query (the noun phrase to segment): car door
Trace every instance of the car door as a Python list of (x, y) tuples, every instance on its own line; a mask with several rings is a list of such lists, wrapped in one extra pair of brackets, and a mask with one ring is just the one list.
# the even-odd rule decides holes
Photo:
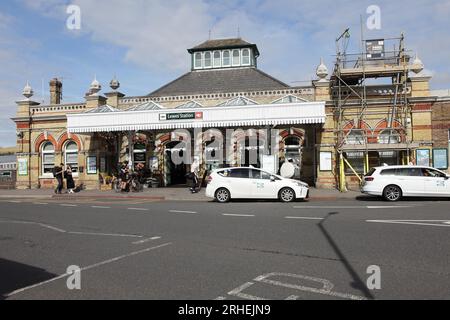
[(434, 169), (428, 168), (423, 168), (422, 171), (424, 179), (425, 191), (426, 195), (433, 196), (446, 196), (450, 195), (450, 184), (449, 180), (444, 173)]
[(247, 168), (237, 168), (230, 170), (228, 182), (229, 182), (229, 186), (232, 198), (253, 198), (252, 192), (252, 188), (251, 169)]
[(256, 169), (252, 169), (252, 197), (255, 198), (268, 199), (272, 199), (277, 198), (278, 188), (279, 186), (279, 182), (276, 178), (275, 181), (271, 180), (271, 174), (267, 172), (260, 170)]
[(421, 168), (419, 167), (411, 167), (409, 168), (401, 168), (396, 170), (396, 179), (392, 182), (397, 182), (401, 188), (404, 196), (420, 196), (424, 195), (425, 190), (424, 189), (424, 181)]

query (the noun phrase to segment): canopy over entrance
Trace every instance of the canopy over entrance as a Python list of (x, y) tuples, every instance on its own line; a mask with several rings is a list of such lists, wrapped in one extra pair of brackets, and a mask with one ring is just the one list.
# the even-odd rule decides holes
[(67, 115), (67, 123), (68, 131), (74, 133), (81, 133), (148, 130), (190, 128), (201, 128), (224, 127), (277, 125), (312, 124), (325, 124), (325, 102), (298, 102), (300, 103), (257, 105), (218, 107), (182, 109), (170, 109), (135, 111), (114, 111), (103, 113), (84, 113)]

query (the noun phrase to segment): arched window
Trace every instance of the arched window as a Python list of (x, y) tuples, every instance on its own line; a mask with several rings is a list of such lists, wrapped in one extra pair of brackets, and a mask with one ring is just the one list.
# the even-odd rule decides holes
[(351, 130), (349, 134), (347, 135), (346, 140), (346, 144), (355, 145), (360, 145), (364, 144), (364, 136), (362, 132)]
[(213, 63), (215, 68), (221, 66), (221, 55), (220, 51), (215, 51), (214, 54), (214, 60), (213, 58), (214, 63)]
[(209, 52), (205, 52), (204, 57), (204, 67), (206, 68), (210, 68), (212, 65), (211, 57), (211, 53)]
[(235, 66), (239, 66), (240, 64), (240, 50), (233, 50), (232, 53), (232, 65)]
[(53, 169), (55, 165), (55, 150), (54, 145), (50, 142), (45, 142), (42, 146), (41, 152), (42, 168), (42, 175), (52, 175)]
[(379, 134), (378, 141), (381, 144), (396, 144), (401, 142), (401, 138), (399, 132), (395, 130), (384, 130)]
[(250, 65), (250, 50), (248, 49), (243, 49), (242, 52), (242, 65), (246, 65), (244, 66)]
[(64, 150), (64, 161), (66, 166), (68, 165), (72, 168), (72, 172), (78, 172), (78, 148), (77, 144), (73, 141), (70, 141), (66, 143)]
[(199, 52), (195, 54), (195, 57), (194, 68), (198, 69), (202, 68), (202, 54)]
[(224, 52), (223, 50), (223, 67), (229, 67), (231, 65), (230, 56), (230, 52), (229, 50), (225, 50)]

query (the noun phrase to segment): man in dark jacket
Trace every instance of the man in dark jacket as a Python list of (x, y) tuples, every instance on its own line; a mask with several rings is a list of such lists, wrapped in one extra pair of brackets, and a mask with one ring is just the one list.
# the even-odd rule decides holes
[(62, 193), (63, 185), (63, 173), (64, 169), (63, 168), (64, 166), (61, 162), (60, 166), (55, 166), (53, 170), (54, 170), (53, 174), (56, 179), (58, 184), (55, 190), (55, 193), (60, 194)]

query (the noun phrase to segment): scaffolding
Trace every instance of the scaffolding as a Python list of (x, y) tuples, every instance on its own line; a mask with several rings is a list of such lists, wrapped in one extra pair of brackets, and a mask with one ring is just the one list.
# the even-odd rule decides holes
[[(405, 42), (403, 34), (398, 38), (367, 40), (361, 39), (362, 49), (359, 53), (351, 54), (346, 53), (350, 36), (348, 28), (341, 36), (336, 39), (336, 60), (333, 73), (331, 77), (331, 89), (334, 111), (336, 150), (338, 158), (338, 173), (339, 189), (343, 192), (347, 191), (346, 172), (347, 167), (361, 182), (363, 178), (353, 167), (349, 160), (345, 157), (343, 153), (358, 153), (363, 155), (363, 175), (370, 171), (369, 152), (373, 151), (384, 152), (397, 152), (402, 164), (408, 164), (411, 145), (411, 139), (408, 129), (411, 112), (408, 98), (411, 88), (408, 82), (408, 74), (410, 70), (410, 56), (405, 47)], [(386, 121), (386, 126), (382, 128), (383, 136), (380, 140), (380, 133), (367, 127), (368, 117), (379, 116)], [(369, 84), (375, 80), (386, 82), (381, 84)], [(354, 123), (350, 129), (346, 127), (350, 123)], [(386, 50), (392, 45), (392, 50)]]

